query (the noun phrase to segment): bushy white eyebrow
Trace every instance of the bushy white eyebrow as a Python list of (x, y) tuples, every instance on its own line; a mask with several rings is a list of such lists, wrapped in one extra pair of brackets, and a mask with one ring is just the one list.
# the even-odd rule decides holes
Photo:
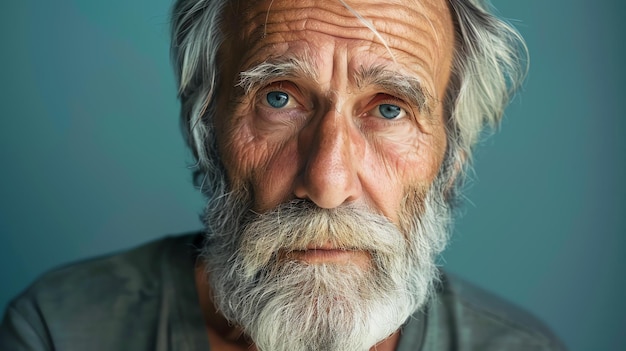
[(388, 93), (404, 100), (408, 103), (418, 107), (420, 113), (428, 115), (432, 114), (435, 101), (432, 95), (427, 92), (422, 83), (418, 78), (379, 66), (367, 68), (363, 67), (356, 72), (353, 78), (358, 88), (362, 89), (368, 86), (374, 86), (379, 88)]
[(238, 81), (236, 85), (244, 89), (245, 94), (249, 94), (251, 90), (255, 87), (263, 86), (270, 82), (290, 78), (304, 78), (316, 81), (318, 76), (315, 69), (308, 59), (289, 58), (283, 58), (265, 61), (247, 70), (240, 72)]

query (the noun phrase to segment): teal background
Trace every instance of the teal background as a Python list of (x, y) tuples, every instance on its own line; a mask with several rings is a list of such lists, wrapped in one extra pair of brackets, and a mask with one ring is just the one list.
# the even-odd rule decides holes
[[(24, 0), (0, 4), (0, 261), (0, 310), (41, 273), (64, 263), (137, 245), (157, 237), (200, 228), (198, 217), (204, 202), (192, 185), (188, 166), (192, 161), (179, 132), (176, 91), (168, 53), (168, 11), (171, 1), (155, 0), (64, 1)], [(494, 1), (503, 16), (513, 20), (526, 38), (531, 54), (531, 70), (524, 90), (509, 108), (500, 132), (483, 142), (476, 156), (476, 171), (451, 244), (444, 256), (445, 267), (531, 310), (555, 330), (572, 350), (624, 350), (623, 333), (626, 327), (624, 231), (626, 202), (624, 146), (624, 43), (624, 6), (617, 1), (553, 0), (499, 1)]]

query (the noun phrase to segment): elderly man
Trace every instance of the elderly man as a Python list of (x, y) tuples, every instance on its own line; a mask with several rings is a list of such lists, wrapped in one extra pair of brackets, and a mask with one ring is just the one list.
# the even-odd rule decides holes
[(489, 14), (479, 0), (353, 1), (266, 0), (252, 1), (208, 0), (179, 0), (173, 10), (173, 50), (180, 87), (183, 120), (189, 142), (198, 160), (197, 176), (208, 198), (204, 233), (164, 239), (128, 252), (74, 265), (48, 273), (9, 306), (0, 333), (2, 350), (238, 350), (285, 351), (314, 350), (559, 350), (562, 346), (531, 317), (473, 287), (439, 272), (434, 261), (447, 242), (452, 204), (482, 127), (497, 125), (509, 95), (523, 77), (525, 57), (523, 41), (511, 27)]

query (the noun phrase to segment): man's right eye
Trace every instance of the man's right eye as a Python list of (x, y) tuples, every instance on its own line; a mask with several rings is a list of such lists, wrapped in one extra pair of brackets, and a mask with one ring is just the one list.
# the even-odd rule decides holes
[(286, 107), (289, 103), (290, 98), (289, 94), (286, 93), (282, 91), (271, 91), (266, 94), (265, 98), (265, 102), (271, 107), (279, 109), (282, 108)]

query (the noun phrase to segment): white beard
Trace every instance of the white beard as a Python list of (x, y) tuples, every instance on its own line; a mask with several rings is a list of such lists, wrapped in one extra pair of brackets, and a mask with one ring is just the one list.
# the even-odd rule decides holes
[[(230, 322), (241, 327), (260, 351), (365, 351), (394, 333), (428, 298), (437, 275), (435, 260), (447, 242), (450, 211), (434, 185), (424, 200), (416, 195), (408, 197), (398, 227), (382, 216), (359, 207), (345, 206), (334, 209), (321, 209), (305, 200), (295, 200), (264, 214), (252, 214), (245, 195), (217, 194), (209, 201), (206, 212), (207, 240), (203, 253), (216, 307)], [(364, 268), (351, 264), (312, 264), (287, 258), (285, 253), (303, 249), (312, 244), (319, 245), (331, 242), (337, 248), (364, 250), (370, 255), (370, 265)]]

